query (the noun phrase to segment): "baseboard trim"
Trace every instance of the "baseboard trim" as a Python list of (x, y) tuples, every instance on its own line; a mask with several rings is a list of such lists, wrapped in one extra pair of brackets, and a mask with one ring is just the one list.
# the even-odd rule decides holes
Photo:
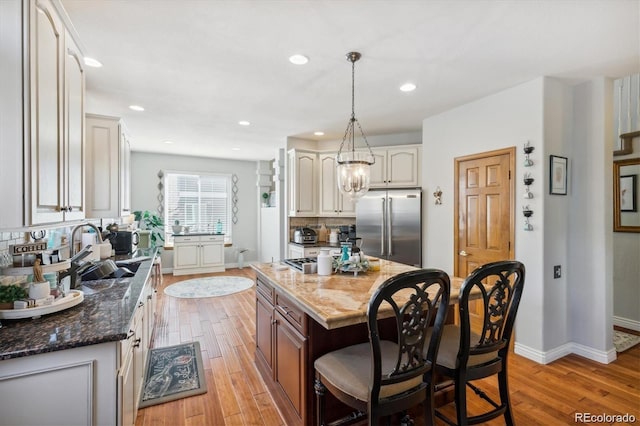
[(596, 350), (590, 347), (575, 343), (567, 343), (548, 351), (541, 351), (526, 346), (516, 342), (514, 346), (514, 353), (515, 353), (540, 364), (548, 364), (554, 361), (572, 353), (603, 364), (608, 364), (616, 360), (616, 352), (614, 348), (604, 351)]
[(636, 331), (640, 331), (640, 321), (633, 320), (617, 316), (613, 316), (613, 324), (616, 326)]

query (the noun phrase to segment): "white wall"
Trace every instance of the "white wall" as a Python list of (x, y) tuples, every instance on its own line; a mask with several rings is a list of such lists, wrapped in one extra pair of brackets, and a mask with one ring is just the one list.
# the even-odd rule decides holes
[(542, 224), (543, 216), (541, 194), (543, 190), (542, 172), (544, 163), (542, 143), (543, 133), (543, 79), (541, 78), (423, 120), (423, 130), (422, 186), (425, 194), (432, 194), (438, 185), (443, 193), (441, 205), (435, 205), (427, 195), (423, 213), (423, 264), (453, 273), (454, 184), (454, 158), (497, 149), (516, 146), (516, 170), (514, 174), (518, 182), (525, 172), (522, 147), (528, 139), (535, 148), (531, 156), (535, 163), (533, 167), (525, 168), (536, 178), (530, 189), (536, 198), (525, 201), (534, 212), (531, 222), (534, 227), (532, 232), (523, 231), (524, 218), (521, 214), (524, 186), (516, 183), (516, 233), (515, 250), (516, 258), (526, 265), (526, 284), (519, 312), (519, 318), (526, 317), (528, 321), (518, 321), (516, 328), (516, 340), (529, 347), (541, 349), (543, 345), (543, 319), (542, 311), (544, 291), (542, 272), (543, 246)]
[[(611, 146), (605, 135), (611, 111), (606, 108), (612, 85), (605, 79), (590, 82), (580, 98), (581, 92), (555, 79), (539, 78), (534, 80), (426, 119), (423, 123), (423, 190), (430, 195), (439, 185), (443, 192), (443, 205), (437, 206), (427, 197), (424, 212), (424, 246), (423, 264), (453, 272), (453, 206), (454, 158), (516, 145), (516, 226), (515, 257), (526, 265), (526, 283), (516, 325), (516, 352), (544, 364), (573, 351), (602, 362), (611, 362), (611, 254), (610, 234), (611, 224)], [(569, 192), (567, 196), (549, 195), (549, 154), (569, 157)], [(522, 178), (525, 172), (530, 172), (535, 180), (531, 188), (535, 199), (524, 200)], [(533, 154), (534, 166), (524, 168), (522, 146), (528, 139), (535, 148)], [(524, 231), (521, 210), (526, 203), (535, 212), (531, 220), (533, 231)], [(553, 265), (562, 265), (563, 278), (553, 280)]]
[[(238, 176), (238, 221), (232, 228), (233, 247), (225, 248), (225, 264), (234, 266), (237, 261), (237, 248), (249, 248), (245, 255), (245, 261), (248, 262), (256, 259), (258, 247), (258, 213), (259, 197), (256, 185), (256, 174), (257, 164), (253, 161), (241, 161), (185, 156), (132, 152), (131, 159), (131, 203), (133, 211), (146, 209), (156, 211), (158, 204), (158, 170), (165, 170), (234, 174)], [(162, 259), (164, 268), (172, 267), (173, 258), (171, 251), (164, 251)]]
[(604, 362), (616, 359), (612, 343), (612, 305), (613, 283), (612, 258), (613, 254), (612, 235), (612, 159), (613, 141), (612, 136), (612, 80), (601, 78), (574, 87), (574, 118), (573, 169), (572, 176), (575, 189), (571, 197), (569, 255), (569, 297), (571, 302), (567, 307), (570, 313), (571, 337), (576, 346), (576, 353)]

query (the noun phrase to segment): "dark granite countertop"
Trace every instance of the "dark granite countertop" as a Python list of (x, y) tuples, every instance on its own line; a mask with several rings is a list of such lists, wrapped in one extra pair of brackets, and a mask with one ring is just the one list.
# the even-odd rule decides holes
[[(133, 257), (145, 257), (135, 275), (129, 278), (111, 279), (84, 282), (80, 288), (84, 293), (84, 301), (78, 305), (62, 311), (50, 314), (34, 319), (2, 320), (2, 328), (0, 328), (0, 360), (15, 358), (125, 339), (129, 331), (129, 326), (144, 286), (151, 272), (152, 260), (155, 256), (156, 249), (136, 250)], [(124, 260), (120, 255), (118, 260)]]

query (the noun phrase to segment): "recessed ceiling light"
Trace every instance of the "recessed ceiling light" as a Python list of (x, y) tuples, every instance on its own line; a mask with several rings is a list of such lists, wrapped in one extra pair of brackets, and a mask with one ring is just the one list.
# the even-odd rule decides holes
[(237, 147), (232, 148), (233, 151), (240, 151), (241, 149)]
[(249, 126), (250, 124), (250, 122), (245, 120), (242, 120), (237, 123), (240, 125), (245, 126)]
[(102, 63), (97, 60), (93, 58), (88, 57), (84, 57), (84, 62), (86, 66), (98, 68), (103, 66)]
[(137, 111), (144, 111), (144, 108), (141, 106), (135, 105), (131, 105), (128, 107), (132, 110)]
[(415, 90), (416, 89), (416, 85), (412, 83), (406, 83), (401, 86), (400, 85), (400, 90), (404, 92), (410, 92)]
[(308, 63), (309, 62), (309, 58), (303, 55), (299, 54), (296, 54), (289, 57), (289, 61), (294, 64), (299, 65), (303, 65)]
[(319, 136), (323, 136), (325, 133), (321, 131), (316, 131), (315, 133), (314, 131), (314, 135)]
[(164, 143), (167, 144), (173, 144), (173, 141), (169, 140), (165, 140)]

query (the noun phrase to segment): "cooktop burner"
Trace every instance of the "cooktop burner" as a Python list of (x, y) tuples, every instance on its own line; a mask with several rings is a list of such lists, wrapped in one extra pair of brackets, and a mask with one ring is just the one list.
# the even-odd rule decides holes
[(317, 258), (311, 257), (307, 257), (305, 258), (300, 258), (288, 259), (284, 260), (284, 263), (300, 271), (303, 271), (303, 265), (306, 264), (313, 264), (317, 263)]

